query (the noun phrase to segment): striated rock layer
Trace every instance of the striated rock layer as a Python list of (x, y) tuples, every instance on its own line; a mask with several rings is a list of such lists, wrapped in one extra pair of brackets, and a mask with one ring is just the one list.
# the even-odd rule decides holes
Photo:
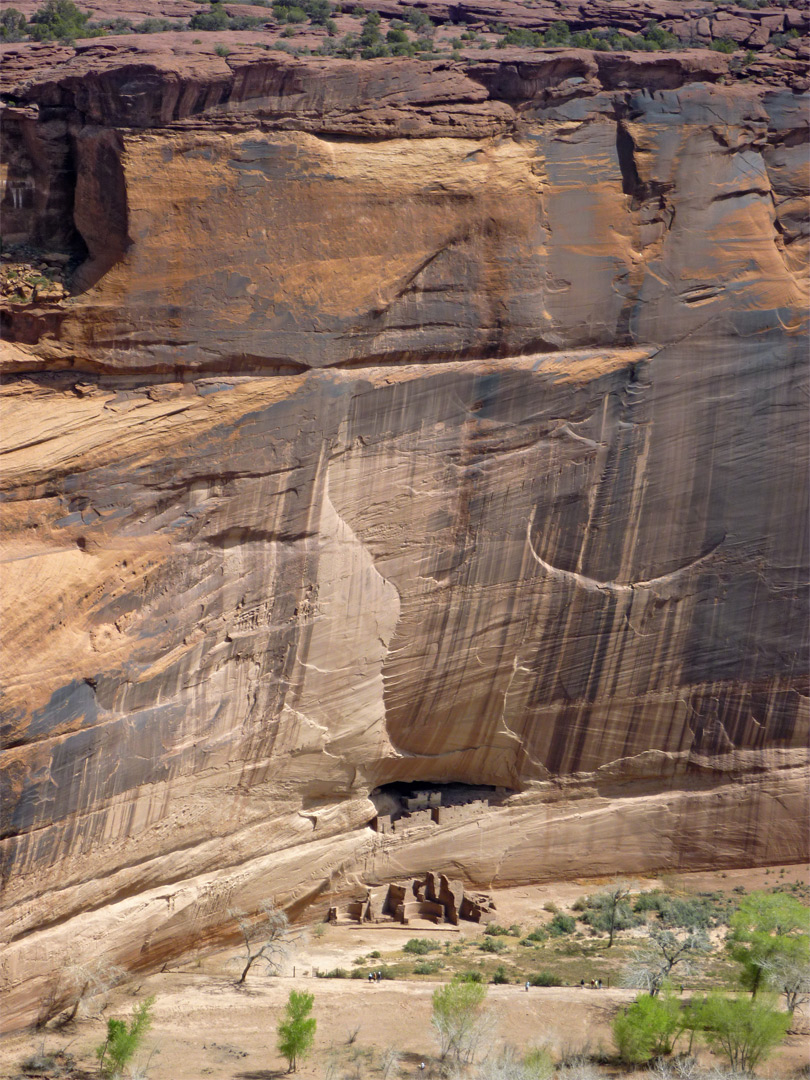
[[(4, 975), (7, 1027), (32, 1019), (53, 973), (53, 956), (106, 954), (132, 968), (152, 966), (229, 933), (228, 909), (271, 895), (297, 913), (357, 884), (436, 869), (481, 885), (660, 869), (806, 859), (807, 677), (806, 102), (792, 90), (725, 84), (725, 58), (701, 51), (660, 57), (563, 51), (486, 64), (302, 61), (249, 53), (225, 60), (139, 43), (82, 48), (17, 46), (10, 61), (4, 214), (12, 241), (78, 264), (70, 299), (13, 298), (5, 304), (4, 511)], [(375, 833), (372, 790), (393, 781), (457, 782), (500, 789), (482, 815)]]

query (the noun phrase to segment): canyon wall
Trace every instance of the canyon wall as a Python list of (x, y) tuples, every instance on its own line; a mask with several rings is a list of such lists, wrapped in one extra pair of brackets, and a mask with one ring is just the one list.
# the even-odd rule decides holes
[[(807, 101), (796, 90), (731, 81), (721, 54), (633, 55), (567, 51), (477, 63), (293, 60), (246, 47), (226, 59), (202, 55), (179, 34), (162, 42), (14, 47), (7, 62), (5, 237), (74, 268), (70, 297), (11, 295), (4, 304), (4, 700), (3, 962), (9, 1027), (34, 1017), (58, 956), (104, 955), (146, 969), (229, 933), (228, 909), (273, 895), (297, 914), (354, 885), (435, 868), (483, 885), (601, 874), (801, 860), (807, 853)], [(371, 791), (391, 781), (463, 782), (506, 789), (482, 819), (376, 835)]]

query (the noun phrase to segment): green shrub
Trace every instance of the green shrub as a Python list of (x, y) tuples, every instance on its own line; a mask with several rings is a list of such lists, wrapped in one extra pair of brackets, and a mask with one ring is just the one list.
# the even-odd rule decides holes
[(562, 986), (563, 982), (561, 978), (547, 971), (541, 971), (530, 977), (529, 981), (532, 986), (543, 987)]
[(557, 937), (573, 933), (576, 927), (576, 923), (574, 917), (558, 912), (552, 919), (548, 926), (548, 932), (552, 937)]
[(510, 931), (506, 928), (496, 923), (490, 923), (485, 927), (484, 934), (492, 936), (508, 936)]
[(544, 44), (544, 37), (542, 33), (536, 32), (520, 27), (511, 27), (498, 44), (502, 47), (509, 46), (541, 48)]
[(174, 30), (182, 30), (186, 29), (186, 24), (181, 21), (158, 18), (148, 18), (140, 23), (132, 26), (133, 32), (140, 34), (150, 34), (166, 32)]
[(14, 42), (22, 40), (26, 32), (26, 20), (24, 15), (17, 9), (12, 6), (3, 10), (0, 14), (0, 41)]
[(497, 954), (506, 951), (507, 947), (506, 943), (498, 938), (489, 937), (480, 942), (478, 946), (481, 951), (490, 954)]
[(570, 29), (567, 23), (563, 21), (556, 21), (545, 34), (545, 44), (548, 46), (557, 46), (569, 44), (571, 34)]
[(31, 38), (38, 41), (54, 40), (71, 41), (82, 35), (89, 17), (88, 13), (82, 13), (71, 0), (48, 0), (45, 4), (34, 13), (28, 24), (28, 32)]
[(132, 1018), (128, 1024), (123, 1020), (113, 1018), (107, 1019), (107, 1035), (105, 1041), (96, 1048), (96, 1055), (99, 1060), (100, 1071), (104, 1077), (114, 1077), (122, 1073), (140, 1047), (144, 1037), (152, 1024), (151, 1011), (154, 1001), (154, 996), (150, 996), (133, 1008)]
[(493, 984), (500, 985), (510, 984), (511, 980), (504, 965), (499, 965), (494, 972), (491, 980)]
[(773, 1007), (773, 1003), (761, 996), (754, 1000), (746, 998), (729, 998), (714, 993), (697, 1006), (695, 1010), (700, 1028), (710, 1049), (727, 1057), (731, 1069), (743, 1073), (751, 1073), (784, 1038), (790, 1025), (790, 1014), (781, 1012)]
[(231, 50), (226, 46), (222, 44), (216, 45), (214, 50), (215, 54), (221, 57), (226, 57), (230, 54)]
[(410, 9), (406, 16), (408, 24), (416, 31), (431, 31), (435, 28), (431, 19), (424, 11), (417, 9)]
[(615, 1017), (612, 1025), (614, 1041), (620, 1058), (627, 1064), (640, 1064), (658, 1056), (671, 1053), (676, 1038), (683, 1029), (683, 1022), (678, 1000), (668, 995), (653, 997), (646, 995), (641, 997)]
[(422, 961), (414, 965), (413, 972), (417, 975), (431, 975), (437, 973), (441, 968), (441, 963), (435, 960), (431, 961)]
[(350, 977), (350, 973), (346, 968), (337, 967), (328, 971), (321, 972), (321, 971), (316, 972), (316, 978), (341, 979), (345, 979)]
[(713, 40), (711, 44), (711, 50), (726, 54), (734, 53), (738, 47), (737, 43), (732, 40), (727, 38)]
[(455, 981), (466, 983), (473, 983), (480, 984), (484, 982), (484, 977), (482, 971), (471, 970), (459, 973), (454, 977)]
[(543, 927), (537, 927), (527, 935), (527, 940), (534, 943), (539, 943), (547, 940), (549, 936), (548, 932)]
[(417, 938), (409, 940), (403, 947), (403, 952), (413, 955), (423, 956), (439, 947), (429, 939)]
[(523, 1058), (523, 1066), (526, 1080), (548, 1080), (553, 1076), (555, 1063), (551, 1053), (545, 1046), (529, 1047)]
[(228, 29), (229, 19), (226, 10), (221, 2), (211, 3), (209, 10), (196, 13), (189, 21), (190, 30), (213, 31)]

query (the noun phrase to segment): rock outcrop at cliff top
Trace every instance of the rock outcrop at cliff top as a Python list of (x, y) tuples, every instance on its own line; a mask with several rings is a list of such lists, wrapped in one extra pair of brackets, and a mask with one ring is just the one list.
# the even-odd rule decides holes
[[(473, 63), (299, 61), (246, 48), (223, 60), (167, 35), (160, 42), (12, 48), (7, 69), (5, 232), (33, 261), (76, 268), (69, 299), (44, 291), (5, 302), (4, 521), (5, 938), (6, 1024), (31, 1018), (53, 972), (52, 956), (100, 954), (144, 969), (230, 932), (227, 910), (272, 894), (294, 914), (356, 885), (427, 872), (488, 884), (658, 868), (731, 865), (806, 857), (807, 630), (805, 273), (807, 249), (806, 102), (792, 90), (724, 84), (727, 59), (710, 51), (659, 56), (566, 51)], [(480, 814), (374, 832), (371, 790), (395, 781), (491, 785), (500, 795)]]

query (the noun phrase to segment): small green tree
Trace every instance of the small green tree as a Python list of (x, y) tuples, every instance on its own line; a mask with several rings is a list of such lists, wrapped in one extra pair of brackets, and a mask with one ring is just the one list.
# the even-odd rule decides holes
[(310, 1051), (313, 1044), (317, 1021), (314, 1017), (309, 1017), (314, 1001), (314, 994), (292, 990), (285, 1008), (285, 1016), (278, 1024), (278, 1049), (288, 1062), (288, 1072), (295, 1072), (298, 1064)]
[(132, 1018), (128, 1024), (125, 1020), (110, 1018), (107, 1022), (107, 1035), (105, 1041), (96, 1048), (96, 1055), (99, 1059), (100, 1071), (104, 1077), (116, 1078), (121, 1076), (125, 1067), (131, 1060), (140, 1047), (144, 1037), (152, 1022), (151, 1011), (155, 998), (150, 996), (133, 1008)]
[(486, 984), (458, 979), (454, 979), (449, 983), (435, 990), (432, 997), (433, 1010), (432, 1023), (438, 1035), (442, 1060), (450, 1056), (459, 1062), (472, 1060), (479, 1041), (484, 1032), (485, 1024), (484, 1006), (487, 994)]
[(732, 1070), (750, 1074), (783, 1039), (789, 1027), (790, 1015), (779, 1011), (763, 996), (756, 1000), (745, 998), (730, 998), (714, 993), (708, 996), (696, 1009), (700, 1027), (711, 1050), (726, 1055)]
[(728, 945), (731, 957), (741, 965), (740, 979), (743, 986), (752, 993), (752, 997), (770, 984), (778, 984), (778, 976), (774, 978), (782, 967), (810, 966), (810, 936), (808, 932), (810, 914), (801, 902), (786, 893), (753, 892), (744, 898), (730, 920), (731, 932)]
[(636, 925), (642, 920), (633, 914), (628, 901), (630, 894), (630, 884), (620, 881), (607, 888), (580, 901), (575, 906), (584, 911), (580, 918), (595, 929), (608, 933), (609, 937), (607, 948), (612, 948), (616, 931)]
[(615, 1017), (613, 1023), (613, 1038), (622, 1061), (629, 1064), (640, 1064), (658, 1056), (671, 1053), (676, 1039), (683, 1029), (684, 1025), (678, 1000), (670, 994), (665, 993), (662, 997), (642, 996)]

